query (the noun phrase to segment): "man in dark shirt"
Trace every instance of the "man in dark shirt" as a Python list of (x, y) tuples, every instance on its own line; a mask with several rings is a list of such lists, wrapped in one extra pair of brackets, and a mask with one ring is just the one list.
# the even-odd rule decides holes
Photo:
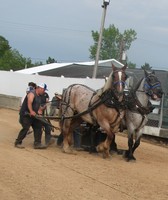
[(25, 137), (31, 125), (32, 126), (34, 133), (34, 148), (37, 149), (43, 149), (47, 147), (41, 144), (42, 128), (42, 122), (36, 119), (35, 116), (37, 114), (41, 115), (43, 113), (43, 109), (41, 106), (41, 101), (42, 101), (41, 97), (44, 93), (47, 88), (47, 85), (44, 83), (40, 83), (42, 84), (38, 84), (35, 90), (28, 93), (24, 100), (20, 110), (20, 122), (22, 126), (22, 129), (21, 129), (15, 142), (15, 147), (20, 148), (24, 148), (23, 144), (22, 146), (22, 141)]

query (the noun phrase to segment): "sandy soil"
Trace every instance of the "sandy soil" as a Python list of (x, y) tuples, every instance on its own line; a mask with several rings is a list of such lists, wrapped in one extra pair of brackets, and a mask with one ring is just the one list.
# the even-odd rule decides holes
[[(21, 127), (18, 121), (18, 112), (11, 110), (1, 108), (0, 111), (0, 192), (0, 199), (5, 200), (76, 200), (145, 200), (168, 200), (168, 148), (164, 146), (159, 146), (143, 142), (135, 154), (137, 161), (135, 162), (126, 162), (123, 157), (115, 154), (113, 155), (111, 160), (105, 160), (100, 155), (90, 154), (87, 152), (78, 152), (77, 155), (69, 155), (64, 153), (54, 144), (45, 150), (34, 150), (32, 146), (33, 142), (33, 134), (28, 135), (24, 141), (25, 149), (20, 149), (14, 148), (14, 142)], [(117, 137), (117, 141), (119, 148), (127, 148), (127, 138), (119, 135)]]

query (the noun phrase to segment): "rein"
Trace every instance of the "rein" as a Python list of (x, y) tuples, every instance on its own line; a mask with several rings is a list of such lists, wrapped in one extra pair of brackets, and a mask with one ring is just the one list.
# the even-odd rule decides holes
[[(115, 93), (111, 90), (113, 89), (109, 89), (104, 92), (99, 96), (97, 92), (87, 86), (80, 84), (74, 84), (69, 87), (63, 92), (63, 96), (61, 104), (66, 106), (64, 110), (64, 112), (61, 117), (54, 118), (56, 117), (52, 116), (47, 116), (44, 118), (53, 119), (62, 119), (60, 120), (68, 119), (72, 119), (81, 117), (83, 115), (90, 113), (90, 114), (93, 120), (93, 116), (92, 111), (102, 104), (105, 104), (105, 106), (110, 107), (116, 109), (117, 112), (120, 113), (120, 110), (126, 109), (126, 107), (123, 102), (119, 102), (115, 95)], [(93, 91), (93, 95), (91, 99), (87, 110), (85, 110), (72, 116), (65, 116), (65, 112), (66, 113), (68, 108), (72, 109), (75, 112), (70, 106), (70, 99), (72, 88), (76, 85), (81, 85)], [(91, 105), (91, 101), (94, 95), (96, 95), (96, 93), (99, 97), (99, 99), (92, 104)], [(122, 83), (125, 87), (126, 83), (124, 81), (120, 80), (115, 82), (112, 84), (115, 85)], [(121, 70), (116, 70), (114, 73), (115, 73)]]
[(115, 94), (112, 89), (110, 89), (106, 91), (101, 97), (104, 102), (104, 103), (107, 107), (114, 108), (119, 112), (120, 109), (125, 110), (126, 108), (126, 104), (125, 106), (124, 101), (119, 102), (115, 95)]
[(141, 104), (136, 95), (136, 91), (143, 92), (144, 92), (146, 91), (136, 90), (137, 91), (131, 90), (129, 95), (126, 98), (126, 104), (128, 109), (133, 112), (138, 113), (139, 113), (143, 116), (148, 114), (152, 112), (154, 108), (151, 103), (149, 100), (148, 103), (147, 107), (145, 107)]
[[(126, 105), (124, 104), (122, 103), (124, 102), (119, 102), (114, 95), (113, 91), (111, 90), (107, 90), (109, 91), (104, 92), (97, 101), (96, 101), (91, 105), (88, 107), (88, 109), (80, 113), (76, 114), (72, 116), (67, 116), (66, 118), (63, 114), (62, 117), (47, 116), (43, 116), (44, 118), (49, 119), (62, 119), (60, 120), (68, 119), (72, 119), (81, 117), (83, 115), (90, 113), (99, 106), (104, 103), (107, 107), (115, 108), (117, 111), (118, 113), (119, 111), (119, 109), (124, 109), (122, 110), (126, 109)], [(67, 102), (62, 102), (62, 104), (67, 105), (67, 108), (70, 107)], [(96, 94), (98, 93), (93, 93)]]

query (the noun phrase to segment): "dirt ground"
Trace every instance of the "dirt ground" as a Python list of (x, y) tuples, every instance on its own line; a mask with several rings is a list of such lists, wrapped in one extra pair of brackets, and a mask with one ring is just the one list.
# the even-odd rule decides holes
[[(14, 148), (14, 142), (21, 127), (18, 121), (18, 111), (0, 108), (0, 193), (0, 199), (5, 200), (90, 200), (168, 200), (168, 148), (165, 146), (160, 146), (146, 142), (142, 142), (135, 154), (137, 161), (135, 162), (126, 162), (121, 155), (113, 154), (111, 160), (103, 159), (100, 155), (92, 154), (83, 151), (77, 152), (77, 155), (69, 155), (64, 153), (54, 144), (45, 150), (36, 150), (32, 148), (33, 140), (33, 134), (28, 135), (23, 142), (26, 148), (24, 149), (20, 149)], [(120, 135), (117, 135), (117, 141), (118, 147), (124, 149), (127, 147), (127, 138)]]

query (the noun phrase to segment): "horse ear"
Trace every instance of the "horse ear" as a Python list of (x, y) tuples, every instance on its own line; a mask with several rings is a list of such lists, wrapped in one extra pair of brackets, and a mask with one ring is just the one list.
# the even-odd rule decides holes
[(116, 68), (112, 62), (112, 69), (114, 72)]
[(122, 70), (126, 70), (127, 66), (127, 62), (122, 68)]

